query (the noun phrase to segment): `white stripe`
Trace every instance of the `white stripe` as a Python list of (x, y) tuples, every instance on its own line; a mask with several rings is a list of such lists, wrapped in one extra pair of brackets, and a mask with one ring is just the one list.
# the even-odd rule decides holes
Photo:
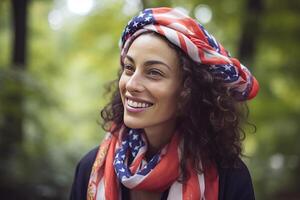
[(157, 26), (159, 26), (164, 33), (164, 35), (163, 36), (167, 38), (172, 43), (178, 46), (179, 48), (180, 46), (180, 42), (177, 35), (177, 31), (176, 31), (165, 26), (157, 25), (155, 26), (151, 24), (152, 25), (147, 25), (143, 28), (145, 29), (154, 31), (160, 34), (156, 27)]
[(160, 34), (156, 27), (157, 26), (159, 26), (164, 33), (164, 35), (163, 36), (167, 38), (170, 42), (181, 48), (180, 46), (180, 42), (178, 38), (177, 33), (176, 31), (165, 26), (157, 25), (155, 26), (151, 24), (152, 25), (147, 25), (144, 27), (145, 29), (154, 31)]
[(180, 47), (180, 42), (178, 36), (177, 37), (177, 32), (172, 29), (169, 28), (164, 26), (160, 26), (160, 27), (163, 31), (164, 32), (164, 36), (172, 43)]
[(151, 30), (157, 32), (156, 28), (155, 27), (153, 24), (150, 24), (145, 26), (142, 28), (149, 30)]
[(202, 174), (198, 174), (199, 187), (201, 196), (201, 200), (205, 200), (205, 195), (204, 197), (205, 191), (205, 186), (204, 173), (200, 173)]
[(183, 187), (182, 184), (177, 181), (173, 183), (170, 188), (167, 200), (181, 200), (183, 199), (182, 188)]
[(172, 19), (183, 19), (188, 17), (188, 16), (178, 10), (174, 9), (173, 9), (169, 11), (164, 13), (155, 13), (156, 16), (161, 17)]
[(102, 178), (101, 179), (98, 185), (97, 191), (97, 195), (96, 200), (105, 200), (105, 194), (104, 181), (104, 177)]
[(228, 63), (228, 64), (232, 64), (231, 60), (227, 57), (223, 55), (218, 53), (218, 52), (211, 50), (207, 49), (203, 49), (204, 53), (204, 56), (207, 58), (217, 58), (222, 59)]
[(122, 181), (122, 182), (127, 188), (131, 189), (135, 187), (143, 181), (143, 180), (152, 172), (148, 173), (149, 174), (145, 176), (137, 174), (136, 174), (128, 178), (124, 178)]
[[(177, 33), (181, 35), (185, 41), (188, 53), (189, 56), (196, 62), (201, 63), (201, 59), (200, 59), (197, 46), (188, 38), (183, 34), (179, 32), (165, 26), (159, 26), (163, 31), (165, 34), (164, 36), (171, 42), (181, 48), (181, 47), (179, 39), (177, 35)], [(154, 25), (147, 25), (143, 28), (150, 30), (157, 32), (159, 32), (158, 31)]]
[(193, 32), (191, 31), (185, 26), (179, 23), (171, 23), (173, 24), (169, 24), (168, 27), (175, 28), (173, 29), (178, 30), (186, 34), (193, 34)]
[(196, 45), (188, 38), (183, 34), (179, 33), (180, 34), (183, 36), (185, 42), (187, 47), (188, 55), (195, 61), (199, 63), (201, 63), (201, 60), (199, 56), (199, 51)]

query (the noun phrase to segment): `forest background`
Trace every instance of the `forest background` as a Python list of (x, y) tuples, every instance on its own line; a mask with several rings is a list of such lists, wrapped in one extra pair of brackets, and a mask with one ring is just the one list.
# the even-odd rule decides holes
[(118, 43), (120, 35), (127, 21), (145, 7), (168, 6), (176, 7), (196, 18), (230, 51), (233, 57), (238, 57), (255, 75), (260, 83), (261, 89), (257, 98), (248, 103), (250, 111), (249, 121), (257, 126), (256, 134), (251, 127), (246, 129), (247, 135), (244, 147), (245, 159), (252, 176), (257, 199), (267, 200), (300, 199), (299, 185), (300, 175), (300, 99), (300, 81), (299, 77), (300, 69), (300, 22), (300, 2), (296, 0), (167, 0), (53, 0), (0, 0), (0, 197), (8, 199), (67, 199), (73, 177), (76, 164), (83, 155), (99, 144), (104, 134), (99, 124), (99, 111), (109, 99), (104, 90), (106, 83), (115, 78), (119, 67), (119, 54)]

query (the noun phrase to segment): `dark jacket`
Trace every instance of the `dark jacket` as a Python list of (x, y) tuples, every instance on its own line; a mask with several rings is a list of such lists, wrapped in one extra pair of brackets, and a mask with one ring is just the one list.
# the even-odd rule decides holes
[[(254, 192), (250, 175), (248, 170), (246, 166), (240, 159), (237, 168), (218, 168), (219, 178), (219, 200), (255, 200)], [(76, 170), (70, 196), (70, 200), (86, 200), (87, 188), (92, 167), (98, 150), (98, 147), (97, 147), (84, 156), (78, 164)]]

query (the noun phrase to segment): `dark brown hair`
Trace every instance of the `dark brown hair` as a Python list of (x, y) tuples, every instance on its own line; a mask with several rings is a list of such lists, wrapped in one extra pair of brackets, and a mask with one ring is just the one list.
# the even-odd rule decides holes
[[(232, 97), (228, 88), (224, 85), (224, 80), (210, 72), (208, 65), (198, 64), (193, 61), (179, 48), (171, 43), (164, 37), (155, 33), (150, 33), (161, 38), (167, 42), (171, 48), (175, 49), (180, 61), (180, 65), (183, 78), (183, 88), (180, 95), (180, 102), (178, 102), (178, 128), (183, 141), (182, 150), (182, 159), (180, 164), (182, 172), (182, 181), (189, 177), (186, 168), (187, 160), (190, 160), (192, 165), (197, 172), (202, 172), (203, 169), (200, 163), (208, 163), (215, 162), (219, 165), (225, 167), (233, 166), (241, 154), (242, 150), (241, 143), (245, 137), (245, 133), (241, 127), (242, 122), (247, 120), (248, 110), (246, 104), (237, 101)], [(123, 124), (123, 106), (118, 88), (118, 82), (122, 72), (122, 68), (119, 72), (118, 79), (113, 82), (108, 89), (108, 91), (113, 91), (112, 99), (101, 111), (101, 116), (103, 120), (103, 127), (107, 132), (111, 127), (112, 122), (116, 125), (115, 130), (119, 129)]]

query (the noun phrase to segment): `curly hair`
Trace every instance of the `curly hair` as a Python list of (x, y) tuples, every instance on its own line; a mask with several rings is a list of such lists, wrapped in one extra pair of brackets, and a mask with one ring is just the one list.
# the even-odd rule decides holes
[[(189, 160), (194, 168), (199, 173), (203, 172), (202, 163), (207, 163), (214, 162), (221, 166), (226, 167), (234, 166), (237, 160), (242, 154), (242, 142), (245, 137), (245, 133), (241, 127), (242, 122), (246, 121), (248, 114), (248, 110), (247, 105), (236, 100), (231, 95), (230, 90), (226, 87), (222, 78), (215, 75), (209, 70), (209, 66), (197, 63), (193, 61), (178, 47), (169, 42), (165, 37), (155, 33), (149, 33), (159, 37), (166, 41), (171, 48), (175, 49), (178, 57), (183, 77), (183, 88), (180, 94), (180, 100), (178, 108), (179, 115), (178, 118), (178, 128), (180, 136), (183, 141), (182, 150), (182, 158), (180, 163), (182, 174), (182, 180), (186, 180), (189, 175), (186, 169), (187, 160)], [(120, 94), (118, 88), (118, 82), (124, 69), (120, 69), (117, 79), (112, 82), (107, 90), (109, 92), (113, 91), (112, 99), (101, 111), (101, 116), (103, 120), (102, 126), (104, 130), (109, 131), (112, 123), (116, 125), (112, 132), (119, 129), (123, 123), (123, 118), (124, 110)]]

